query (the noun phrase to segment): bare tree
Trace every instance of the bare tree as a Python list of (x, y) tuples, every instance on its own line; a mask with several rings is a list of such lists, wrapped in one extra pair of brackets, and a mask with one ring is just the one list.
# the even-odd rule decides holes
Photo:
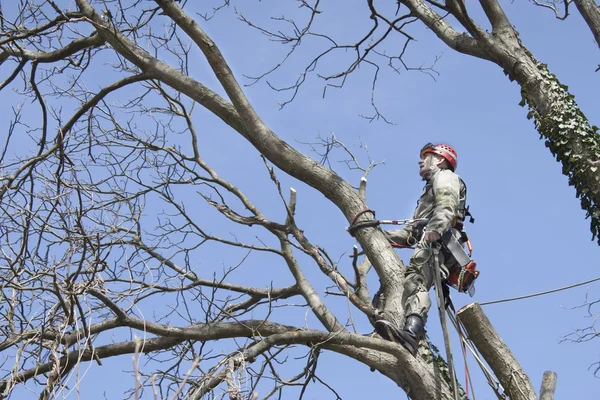
[[(15, 10), (4, 9), (4, 28), (0, 58), (4, 66), (13, 65), (1, 86), (4, 90), (21, 81), (23, 102), (15, 107), (2, 157), (2, 306), (3, 362), (0, 392), (6, 398), (20, 385), (26, 385), (43, 399), (56, 397), (78, 383), (73, 371), (82, 364), (125, 354), (143, 355), (156, 362), (154, 370), (135, 365), (130, 395), (134, 398), (149, 390), (163, 398), (182, 396), (197, 400), (223, 384), (230, 398), (252, 397), (258, 385), (268, 379), (275, 395), (288, 387), (300, 386), (303, 390), (319, 377), (316, 369), (320, 352), (329, 349), (370, 366), (399, 384), (415, 398), (451, 398), (450, 384), (438, 378), (437, 364), (420, 358), (415, 360), (397, 344), (353, 333), (331, 312), (305, 275), (306, 262), (320, 269), (355, 308), (374, 320), (384, 315), (399, 324), (403, 318), (401, 305), (403, 266), (379, 229), (364, 229), (356, 234), (380, 278), (386, 298), (385, 309), (373, 309), (366, 286), (364, 267), (352, 280), (342, 274), (328, 253), (306, 237), (295, 217), (296, 191), (285, 194), (278, 181), (277, 170), (287, 173), (319, 190), (351, 220), (368, 207), (364, 199), (351, 184), (281, 140), (256, 114), (215, 43), (174, 1), (134, 2), (126, 7), (110, 0), (94, 6), (83, 0), (73, 9), (61, 8), (54, 1), (21, 2)], [(242, 190), (220, 176), (202, 156), (199, 134), (191, 112), (201, 105), (247, 139), (265, 159), (265, 172), (278, 191), (284, 213), (283, 220), (270, 220)], [(264, 252), (269, 261), (287, 267), (294, 283), (286, 287), (255, 287), (228, 282), (228, 276), (244, 266), (247, 256)], [(196, 262), (206, 247), (221, 245), (236, 248), (245, 254), (220, 276), (202, 277)], [(235, 225), (252, 227), (258, 237), (222, 237), (195, 212), (199, 198)], [(189, 46), (186, 39), (202, 52), (230, 100), (225, 99), (188, 74)], [(281, 324), (272, 316), (292, 298), (321, 321), (321, 330)], [(305, 361), (291, 380), (281, 376), (277, 366), (298, 344), (305, 348)], [(106, 70), (114, 73), (115, 81), (97, 92), (88, 88), (86, 79), (93, 79)], [(230, 352), (222, 355), (211, 342), (231, 338)], [(243, 368), (251, 376), (243, 394), (239, 382)], [(36, 118), (31, 117), (30, 99), (38, 109)], [(154, 310), (156, 304), (167, 304), (166, 309)], [(367, 212), (360, 219), (373, 219)]]
[[(372, 220), (362, 186), (358, 188), (279, 138), (254, 109), (216, 43), (202, 28), (203, 19), (183, 10), (191, 5), (170, 0), (128, 2), (77, 0), (72, 7), (48, 0), (21, 0), (14, 10), (4, 9), (0, 59), (6, 74), (0, 89), (17, 88), (23, 101), (15, 107), (1, 159), (1, 266), (3, 354), (1, 396), (8, 397), (23, 384), (44, 400), (71, 389), (75, 367), (115, 356), (144, 354), (152, 362), (141, 368), (136, 357), (130, 394), (133, 399), (147, 391), (163, 398), (200, 398), (221, 388), (231, 399), (253, 398), (266, 380), (272, 385), (267, 397), (300, 387), (300, 398), (310, 383), (320, 381), (317, 368), (321, 352), (332, 351), (364, 364), (398, 384), (413, 399), (452, 399), (454, 390), (426, 349), (415, 359), (397, 344), (352, 332), (351, 323), (334, 314), (306, 274), (307, 268), (318, 268), (353, 307), (371, 322), (383, 317), (401, 327), (404, 266), (377, 226), (357, 230), (356, 237), (378, 276), (385, 301), (373, 306), (366, 282), (367, 264), (354, 263), (351, 279), (326, 251), (306, 236), (296, 216), (297, 193), (281, 188), (279, 173), (299, 179), (325, 196), (350, 222)], [(311, 15), (304, 29), (285, 17), (279, 21), (292, 27), (292, 35), (266, 30), (240, 14), (240, 20), (295, 48), (309, 35), (333, 43), (310, 62), (294, 85), (274, 89), (296, 92), (321, 59), (338, 51), (354, 50), (356, 57), (339, 72), (325, 77), (329, 85), (340, 86), (361, 63), (374, 67), (374, 87), (379, 67), (372, 57), (385, 60), (392, 68), (416, 69), (433, 75), (432, 66), (408, 66), (401, 57), (412, 37), (404, 27), (421, 20), (453, 49), (497, 63), (523, 87), (523, 98), (551, 150), (558, 156), (590, 215), (594, 235), (600, 230), (598, 204), (600, 189), (594, 173), (598, 160), (598, 137), (566, 90), (549, 71), (528, 52), (495, 0), (480, 1), (494, 32), (483, 31), (469, 16), (462, 1), (442, 3), (407, 0), (398, 2), (410, 9), (406, 15), (387, 17), (368, 1), (374, 27), (357, 42), (347, 46), (310, 29), (320, 3), (299, 2)], [(272, 219), (250, 197), (209, 164), (200, 144), (204, 138), (195, 115), (201, 107), (247, 140), (264, 160), (266, 178), (273, 183), (283, 218)], [(293, 282), (279, 287), (235, 284), (228, 279), (256, 255), (287, 269)], [(197, 262), (206, 248), (235, 249), (240, 258), (219, 276), (203, 277)], [(199, 199), (221, 215), (226, 226), (247, 227), (254, 233), (221, 234), (197, 212)], [(299, 307), (319, 320), (320, 330), (278, 322), (281, 307), (290, 312)], [(188, 65), (193, 52), (200, 52), (218, 80), (218, 89), (198, 79)], [(303, 356), (292, 379), (283, 377), (279, 367), (289, 354)], [(405, 45), (391, 57), (380, 46), (393, 33), (405, 38)], [(506, 383), (511, 399), (535, 399), (535, 395)], [(114, 81), (99, 90), (89, 89), (87, 81), (113, 75)], [(467, 33), (458, 33), (434, 8), (453, 15)], [(362, 168), (353, 157), (348, 162), (366, 175), (374, 164)], [(226, 353), (215, 342), (219, 340), (229, 345)], [(239, 384), (245, 373), (249, 378), (246, 386)], [(373, 101), (374, 117), (382, 117)], [(333, 139), (325, 144), (335, 147), (340, 143)], [(33, 118), (31, 101), (38, 110)]]

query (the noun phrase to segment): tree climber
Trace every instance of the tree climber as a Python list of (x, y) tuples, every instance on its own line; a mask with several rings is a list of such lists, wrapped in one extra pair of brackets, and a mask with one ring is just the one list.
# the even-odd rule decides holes
[[(449, 236), (462, 245), (467, 239), (462, 229), (466, 214), (470, 215), (466, 206), (466, 186), (460, 177), (454, 172), (457, 166), (457, 152), (451, 147), (444, 144), (434, 144), (428, 143), (420, 151), (419, 174), (426, 183), (414, 213), (412, 226), (407, 225), (403, 229), (384, 231), (390, 242), (400, 247), (416, 246), (405, 274), (404, 291), (405, 324), (402, 330), (386, 320), (378, 320), (375, 324), (376, 330), (383, 338), (401, 343), (411, 354), (416, 355), (419, 342), (424, 337), (424, 327), (431, 304), (429, 292), (434, 282), (434, 259), (432, 246), (440, 246), (442, 237)], [(456, 263), (452, 256), (455, 252), (440, 251), (438, 256), (442, 282), (448, 278), (450, 268), (448, 266)], [(469, 281), (469, 286), (477, 275)], [(465, 288), (460, 285), (459, 291)]]

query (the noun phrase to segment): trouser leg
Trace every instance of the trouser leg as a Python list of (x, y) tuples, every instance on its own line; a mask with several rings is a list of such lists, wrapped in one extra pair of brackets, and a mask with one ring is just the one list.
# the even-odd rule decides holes
[[(403, 329), (398, 328), (388, 321), (382, 319), (375, 321), (375, 327), (378, 333), (385, 339), (397, 341), (414, 355), (417, 351), (419, 341), (424, 335), (424, 328), (427, 318), (427, 314), (431, 306), (431, 301), (429, 297), (429, 291), (434, 283), (434, 257), (433, 250), (419, 244), (415, 250), (405, 273), (404, 288), (404, 306), (406, 318)], [(443, 265), (444, 259), (442, 254), (438, 252), (438, 261), (440, 265), (441, 280), (446, 280), (448, 274), (447, 268)], [(376, 294), (374, 301), (378, 303), (380, 299)]]
[[(424, 328), (427, 318), (427, 314), (431, 306), (431, 301), (429, 297), (429, 291), (434, 283), (435, 260), (433, 250), (419, 245), (413, 254), (406, 272), (404, 287), (406, 320), (403, 330), (398, 335), (401, 343), (414, 355), (416, 354), (419, 340), (424, 336)], [(438, 261), (440, 264), (440, 271), (444, 280), (447, 276), (447, 270), (443, 265), (443, 256), (438, 253)]]
[(430, 258), (432, 258), (432, 253), (430, 249), (424, 248), (418, 245), (411, 258), (405, 274), (404, 289), (404, 293), (405, 299), (404, 303), (406, 315), (417, 315), (423, 318), (425, 322), (427, 313), (431, 305), (428, 292), (433, 282), (430, 264)]

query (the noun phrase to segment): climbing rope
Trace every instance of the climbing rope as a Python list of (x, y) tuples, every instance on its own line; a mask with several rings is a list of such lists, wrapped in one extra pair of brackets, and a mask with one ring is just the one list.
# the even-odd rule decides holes
[(518, 300), (535, 297), (556, 292), (565, 290), (580, 286), (594, 282), (600, 280), (600, 277), (574, 284), (563, 287), (537, 293), (521, 296), (503, 299), (486, 302), (480, 303), (478, 304), (481, 306), (494, 304)]
[[(447, 310), (447, 313), (453, 325), (457, 331), (462, 344), (470, 351), (478, 364), (495, 394), (499, 400), (506, 400), (507, 398), (504, 393), (504, 389), (501, 384), (489, 370), (481, 358), (474, 345), (470, 339), (463, 333), (462, 323), (457, 320), (454, 314)], [(468, 371), (467, 361), (465, 356), (465, 363), (467, 371)], [(471, 388), (473, 389), (472, 383)]]
[[(445, 292), (446, 310), (461, 340), (460, 342), (462, 351), (465, 368), (465, 394), (468, 399), (469, 397), (469, 384), (471, 388), (472, 396), (473, 400), (476, 400), (475, 392), (468, 365), (466, 347), (466, 345), (462, 339), (463, 337), (467, 337), (464, 333), (462, 327), (453, 320), (456, 313), (456, 310), (448, 293)], [(450, 309), (452, 312), (451, 314)]]

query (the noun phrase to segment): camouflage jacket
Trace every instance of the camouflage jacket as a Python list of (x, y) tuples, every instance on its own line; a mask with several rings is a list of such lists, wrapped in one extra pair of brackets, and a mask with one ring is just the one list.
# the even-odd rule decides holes
[[(435, 231), (442, 234), (453, 225), (457, 219), (464, 219), (464, 207), (466, 200), (466, 186), (457, 174), (447, 169), (441, 169), (433, 172), (427, 181), (422, 194), (418, 201), (413, 217), (413, 219), (430, 219), (424, 231)], [(405, 226), (403, 229), (386, 231), (386, 234), (391, 241), (401, 245), (412, 244), (416, 243), (416, 238), (412, 237), (412, 226)]]

